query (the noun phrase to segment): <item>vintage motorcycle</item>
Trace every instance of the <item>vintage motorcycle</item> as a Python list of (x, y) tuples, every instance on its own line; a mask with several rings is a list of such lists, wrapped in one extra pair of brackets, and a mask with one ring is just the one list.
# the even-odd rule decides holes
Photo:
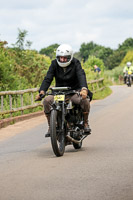
[(128, 87), (131, 87), (132, 83), (132, 77), (131, 76), (132, 72), (128, 71), (130, 72), (127, 72), (126, 77), (126, 83)]
[[(63, 155), (65, 151), (65, 146), (68, 145), (72, 145), (76, 149), (80, 149), (82, 146), (82, 142), (87, 136), (89, 136), (84, 133), (84, 128), (83, 115), (81, 107), (78, 105), (73, 104), (71, 100), (67, 96), (77, 93), (79, 95), (80, 95), (77, 91), (73, 90), (72, 91), (70, 87), (54, 87), (50, 88), (51, 92), (47, 92), (46, 95), (54, 95), (54, 101), (52, 105), (51, 111), (50, 124), (50, 133), (51, 143), (53, 150), (54, 154), (58, 157)], [(41, 96), (41, 100), (43, 97), (45, 96)]]

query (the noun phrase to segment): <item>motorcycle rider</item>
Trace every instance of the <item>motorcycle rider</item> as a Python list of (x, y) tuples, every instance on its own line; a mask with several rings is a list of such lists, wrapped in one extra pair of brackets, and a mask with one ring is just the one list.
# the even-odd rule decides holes
[(127, 62), (127, 63), (123, 70), (124, 78), (124, 82), (126, 85), (126, 81), (128, 73), (129, 72), (131, 72), (131, 77), (133, 82), (133, 65), (132, 67), (131, 62)]
[[(72, 95), (71, 96), (70, 98), (73, 103), (78, 104), (80, 105), (83, 111), (84, 125), (84, 133), (87, 135), (91, 134), (91, 130), (88, 121), (88, 117), (90, 109), (90, 102), (92, 98), (92, 92), (88, 89), (85, 72), (84, 71), (81, 66), (81, 64), (78, 59), (74, 58), (73, 55), (73, 51), (71, 46), (67, 44), (62, 44), (57, 48), (56, 53), (56, 59), (51, 61), (52, 62), (39, 90), (39, 94), (36, 96), (36, 100), (40, 100), (40, 95), (43, 94), (45, 95), (54, 77), (55, 79), (55, 83), (56, 87), (71, 87), (72, 90), (76, 90), (80, 92), (80, 95), (76, 94)], [(44, 106), (44, 112), (46, 116), (48, 123), (48, 127), (49, 125), (48, 131), (45, 135), (45, 137), (49, 137), (50, 135), (50, 115), (51, 103), (52, 105), (54, 99), (53, 95), (48, 95), (44, 100), (43, 104)]]

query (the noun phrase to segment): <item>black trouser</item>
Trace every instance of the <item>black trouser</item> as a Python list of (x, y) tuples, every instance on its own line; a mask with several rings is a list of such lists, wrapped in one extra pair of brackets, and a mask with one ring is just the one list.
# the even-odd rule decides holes
[[(72, 95), (69, 95), (70, 100), (74, 103), (80, 105), (83, 111), (84, 112), (85, 112), (89, 113), (90, 109), (90, 100), (91, 99), (87, 98), (83, 100), (80, 95), (76, 94)], [(43, 104), (44, 106), (44, 112), (45, 114), (49, 114), (51, 109), (51, 106), (54, 100), (54, 96), (52, 95), (48, 95), (44, 100)]]

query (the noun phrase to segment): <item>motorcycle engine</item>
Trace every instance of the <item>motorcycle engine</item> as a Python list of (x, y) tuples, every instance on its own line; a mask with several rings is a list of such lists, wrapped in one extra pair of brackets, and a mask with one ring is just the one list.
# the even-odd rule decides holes
[(77, 117), (69, 113), (67, 113), (66, 117), (65, 117), (68, 122), (70, 123), (74, 123), (75, 124), (77, 120), (76, 118)]

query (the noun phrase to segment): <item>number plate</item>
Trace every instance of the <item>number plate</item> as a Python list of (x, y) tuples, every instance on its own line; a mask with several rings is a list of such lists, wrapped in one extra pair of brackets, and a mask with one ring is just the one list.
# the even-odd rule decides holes
[(55, 97), (54, 95), (54, 100), (57, 101), (64, 101), (65, 99), (65, 95), (56, 95)]

